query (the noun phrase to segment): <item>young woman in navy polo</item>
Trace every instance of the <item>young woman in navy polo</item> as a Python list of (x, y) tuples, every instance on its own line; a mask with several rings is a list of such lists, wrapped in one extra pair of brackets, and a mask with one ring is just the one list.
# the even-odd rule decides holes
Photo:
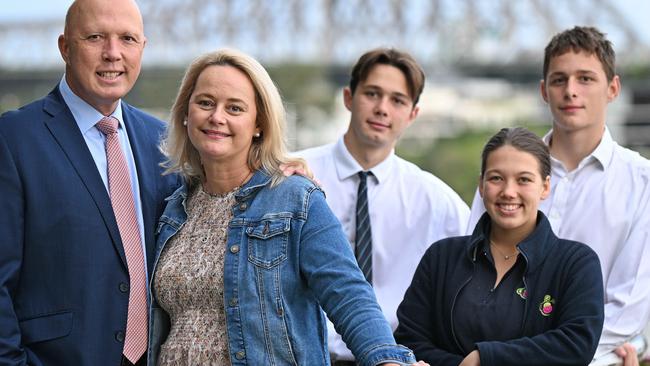
[(548, 149), (541, 139), (525, 128), (504, 128), (489, 140), (483, 151), (479, 191), (487, 210), (470, 236), (446, 238), (432, 245), (424, 255), (397, 313), (399, 325), (395, 333), (398, 342), (414, 350), (416, 357), (433, 365), (489, 366), (526, 365), (588, 365), (597, 347), (604, 319), (602, 277), (597, 254), (583, 243), (556, 238), (545, 215), (537, 210), (538, 203), (548, 196), (550, 188), (550, 158)]

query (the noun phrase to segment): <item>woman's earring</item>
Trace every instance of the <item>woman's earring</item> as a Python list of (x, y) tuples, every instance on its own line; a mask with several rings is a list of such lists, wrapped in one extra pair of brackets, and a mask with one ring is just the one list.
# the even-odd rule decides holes
[(183, 126), (187, 126), (187, 119), (186, 119), (184, 120), (183, 121)]
[(259, 138), (261, 135), (261, 133), (260, 132), (256, 132), (254, 135), (255, 138)]

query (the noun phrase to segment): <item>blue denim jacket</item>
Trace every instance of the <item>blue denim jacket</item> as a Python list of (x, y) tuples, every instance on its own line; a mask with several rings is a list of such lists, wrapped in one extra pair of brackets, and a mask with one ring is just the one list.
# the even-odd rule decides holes
[[(270, 176), (259, 170), (237, 194), (232, 219), (229, 225), (224, 268), (224, 299), (231, 365), (329, 365), (326, 321), (321, 307), (327, 314), (361, 365), (373, 366), (386, 362), (409, 364), (416, 361), (410, 349), (396, 345), (389, 326), (378, 306), (372, 289), (359, 269), (349, 244), (337, 220), (326, 203), (324, 193), (310, 181), (300, 176), (293, 176), (285, 179), (275, 187), (270, 186)], [(188, 188), (184, 185), (167, 199), (168, 204), (158, 224), (155, 257), (155, 264), (166, 242), (181, 229), (187, 218), (185, 207)], [(169, 318), (151, 294), (149, 365), (156, 363), (160, 347), (169, 333)]]

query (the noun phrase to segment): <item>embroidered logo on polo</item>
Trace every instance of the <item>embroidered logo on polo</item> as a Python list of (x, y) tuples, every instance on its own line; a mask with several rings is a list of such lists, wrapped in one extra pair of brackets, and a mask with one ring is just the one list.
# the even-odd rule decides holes
[(553, 309), (553, 304), (555, 303), (555, 299), (554, 299), (549, 295), (545, 295), (542, 302), (540, 303), (539, 308), (540, 313), (544, 316), (547, 317), (552, 313)]
[(520, 296), (522, 299), (526, 300), (528, 296), (528, 293), (525, 287), (521, 287), (516, 289), (516, 294)]

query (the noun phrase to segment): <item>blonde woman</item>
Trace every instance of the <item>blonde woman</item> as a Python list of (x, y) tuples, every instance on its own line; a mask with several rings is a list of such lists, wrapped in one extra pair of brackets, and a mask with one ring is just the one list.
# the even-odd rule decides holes
[(168, 204), (158, 226), (155, 268), (151, 276), (152, 295), (150, 364), (253, 365), (329, 365), (329, 357), (325, 343), (327, 332), (323, 308), (363, 365), (408, 364), (415, 362), (411, 351), (395, 344), (391, 331), (377, 304), (371, 288), (362, 275), (338, 222), (326, 204), (323, 192), (309, 180), (299, 176), (284, 177), (279, 167), (288, 161), (284, 140), (285, 113), (279, 93), (264, 68), (252, 58), (234, 50), (222, 50), (200, 56), (187, 70), (172, 110), (172, 116), (162, 148), (168, 159), (168, 173), (179, 173), (184, 179), (184, 185), (168, 198)]

